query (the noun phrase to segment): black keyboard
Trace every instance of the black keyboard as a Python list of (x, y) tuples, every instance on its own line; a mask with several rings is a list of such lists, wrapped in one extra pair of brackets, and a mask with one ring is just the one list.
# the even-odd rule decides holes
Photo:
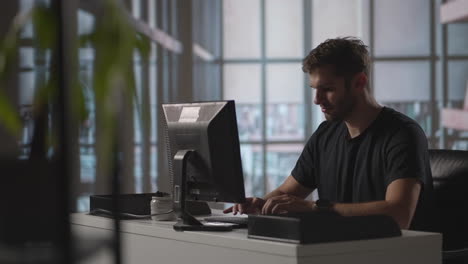
[(248, 217), (243, 217), (225, 216), (210, 216), (212, 217), (207, 217), (203, 219), (207, 222), (215, 222), (230, 223), (238, 225), (242, 227), (247, 227), (248, 219)]

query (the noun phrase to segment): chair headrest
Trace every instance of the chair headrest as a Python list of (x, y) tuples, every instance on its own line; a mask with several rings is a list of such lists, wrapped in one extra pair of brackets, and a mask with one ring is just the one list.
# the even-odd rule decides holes
[(430, 163), (432, 174), (434, 181), (442, 181), (451, 179), (455, 177), (468, 177), (468, 151), (454, 150), (434, 150), (429, 150)]

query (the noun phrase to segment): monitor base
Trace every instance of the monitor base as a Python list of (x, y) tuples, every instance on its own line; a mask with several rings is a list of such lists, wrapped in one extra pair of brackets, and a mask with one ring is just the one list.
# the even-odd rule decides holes
[(219, 232), (219, 231), (223, 232), (228, 231), (232, 231), (234, 227), (230, 226), (221, 226), (201, 225), (191, 225), (185, 224), (181, 222), (178, 222), (173, 226), (174, 230), (179, 231), (215, 231)]

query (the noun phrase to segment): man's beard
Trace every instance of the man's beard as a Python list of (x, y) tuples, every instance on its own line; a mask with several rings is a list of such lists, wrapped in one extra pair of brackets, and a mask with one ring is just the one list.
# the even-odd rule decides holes
[(345, 95), (332, 107), (334, 111), (329, 114), (326, 113), (324, 114), (327, 121), (340, 121), (346, 119), (346, 118), (349, 114), (353, 112), (355, 105), (355, 100), (350, 91), (349, 87), (346, 87), (347, 91)]

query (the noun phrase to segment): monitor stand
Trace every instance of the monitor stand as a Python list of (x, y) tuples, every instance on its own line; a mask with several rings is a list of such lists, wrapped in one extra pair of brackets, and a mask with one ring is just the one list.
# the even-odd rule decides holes
[(191, 150), (179, 150), (174, 157), (174, 163), (173, 161), (174, 171), (174, 187), (173, 185), (174, 201), (173, 208), (178, 220), (177, 221), (173, 228), (177, 231), (232, 231), (232, 226), (218, 226), (204, 225), (193, 216), (187, 212), (186, 207), (185, 201), (187, 188), (186, 179), (187, 167), (187, 163), (190, 156), (195, 154), (195, 151)]

